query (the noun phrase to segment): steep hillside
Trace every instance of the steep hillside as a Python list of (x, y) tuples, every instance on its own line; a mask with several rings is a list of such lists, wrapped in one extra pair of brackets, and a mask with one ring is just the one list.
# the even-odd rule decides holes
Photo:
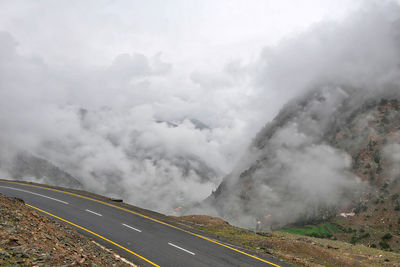
[[(400, 177), (400, 113), (399, 90), (385, 90), (379, 93), (369, 94), (365, 91), (352, 88), (324, 87), (295, 100), (286, 105), (272, 122), (268, 124), (259, 132), (241, 163), (221, 184), (217, 190), (205, 202), (216, 209), (218, 214), (232, 223), (250, 228), (265, 229), (278, 229), (285, 226), (320, 222), (332, 220), (342, 213), (355, 213), (354, 222), (363, 225), (370, 224), (388, 231), (390, 226), (394, 235), (399, 229), (400, 207), (398, 197), (400, 193), (399, 181)], [(349, 241), (347, 236), (342, 238)]]

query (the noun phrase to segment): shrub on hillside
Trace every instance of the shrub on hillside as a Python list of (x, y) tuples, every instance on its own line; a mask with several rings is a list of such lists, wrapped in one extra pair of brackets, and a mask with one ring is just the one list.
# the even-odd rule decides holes
[(388, 243), (381, 241), (383, 242), (379, 242), (380, 247), (385, 250), (388, 249), (390, 249), (390, 247)]
[(382, 240), (388, 240), (392, 238), (392, 234), (390, 233), (386, 233), (386, 234), (382, 236)]

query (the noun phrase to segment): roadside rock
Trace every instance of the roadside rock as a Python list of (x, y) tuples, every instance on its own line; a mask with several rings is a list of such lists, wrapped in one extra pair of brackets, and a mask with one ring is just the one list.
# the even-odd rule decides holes
[(0, 194), (0, 266), (89, 266), (93, 267), (100, 266), (136, 266), (127, 263), (127, 261), (114, 253), (107, 250), (97, 245), (88, 238), (80, 234), (69, 226), (40, 215), (35, 211), (26, 206), (23, 200), (16, 198), (10, 198)]

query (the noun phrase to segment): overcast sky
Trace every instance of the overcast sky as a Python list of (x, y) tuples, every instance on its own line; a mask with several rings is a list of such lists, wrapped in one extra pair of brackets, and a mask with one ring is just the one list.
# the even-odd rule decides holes
[(285, 0), (280, 1), (268, 0), (251, 0), (247, 1), (235, 0), (184, 0), (166, 1), (160, 0), (138, 1), (113, 1), (109, 0), (77, 1), (31, 1), (0, 1), (0, 30), (10, 32), (19, 42), (18, 50), (25, 55), (37, 55), (52, 63), (95, 65), (108, 64), (117, 54), (137, 52), (152, 55), (161, 52), (166, 60), (178, 65), (184, 63), (184, 69), (191, 68), (217, 66), (224, 62), (235, 59), (246, 59), (258, 56), (262, 47), (275, 44), (281, 39), (305, 30), (312, 24), (322, 20), (339, 20), (359, 5), (359, 0), (305, 0), (301, 1)]

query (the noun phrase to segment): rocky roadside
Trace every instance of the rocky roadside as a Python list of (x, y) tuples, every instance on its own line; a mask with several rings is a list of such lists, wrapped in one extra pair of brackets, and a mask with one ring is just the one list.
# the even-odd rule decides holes
[(50, 219), (39, 214), (35, 211), (26, 206), (22, 200), (14, 198), (10, 198), (0, 194), (0, 266), (88, 266), (92, 267), (101, 266), (137, 266), (122, 258), (118, 255), (102, 246), (63, 223)]
[(356, 245), (336, 240), (332, 240), (278, 232), (254, 232), (242, 228), (234, 227), (221, 219), (202, 215), (189, 215), (191, 216), (173, 217), (177, 220), (189, 227), (212, 234), (215, 238), (226, 242), (240, 245), (261, 255), (266, 254), (281, 259), (294, 266), (319, 267), (328, 266), (332, 267), (336, 266), (345, 267), (370, 267), (375, 266), (400, 267), (400, 254), (367, 247), (363, 245)]

